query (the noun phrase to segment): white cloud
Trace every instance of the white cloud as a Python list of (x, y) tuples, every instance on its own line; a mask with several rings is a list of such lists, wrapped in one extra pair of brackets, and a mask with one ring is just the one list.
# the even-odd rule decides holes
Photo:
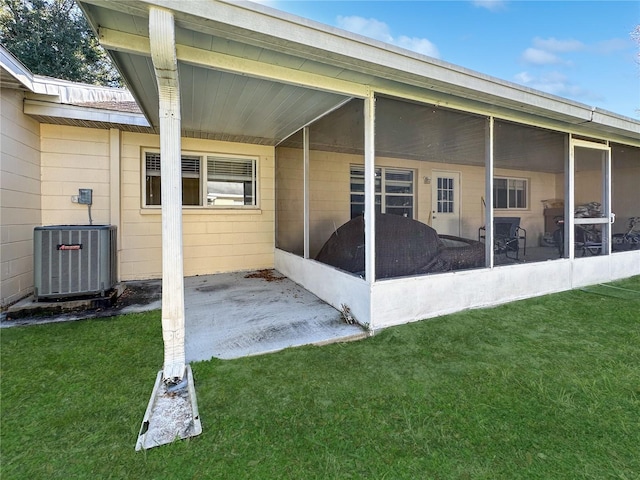
[(552, 53), (548, 52), (548, 51), (530, 47), (526, 49), (523, 53), (521, 57), (524, 62), (529, 64), (542, 65), (558, 64), (563, 63), (562, 59)]
[(584, 101), (599, 101), (603, 100), (602, 95), (588, 90), (570, 81), (568, 77), (562, 73), (557, 71), (552, 71), (536, 76), (527, 71), (523, 71), (514, 76), (515, 81), (528, 87), (555, 95), (571, 98)]
[(500, 10), (504, 8), (507, 2), (506, 0), (473, 0), (471, 2), (474, 6), (487, 9), (491, 11), (496, 11)]
[(553, 37), (545, 39), (537, 37), (533, 40), (534, 46), (539, 49), (551, 52), (568, 52), (581, 50), (585, 48), (585, 46), (582, 42), (573, 39), (563, 40), (559, 40)]
[(387, 24), (376, 19), (372, 18), (367, 19), (359, 16), (337, 16), (337, 23), (340, 28), (362, 35), (389, 43), (393, 43), (393, 38), (390, 33), (390, 30)]
[(391, 44), (429, 56), (439, 58), (439, 52), (436, 46), (426, 38), (410, 37), (402, 35), (396, 38), (391, 33), (389, 26), (383, 22), (373, 18), (365, 18), (357, 16), (337, 16), (337, 24), (340, 28), (365, 36)]
[(555, 65), (574, 66), (574, 61), (565, 59), (575, 52), (584, 52), (590, 54), (607, 55), (630, 48), (631, 42), (620, 39), (613, 39), (602, 41), (596, 44), (586, 44), (578, 40), (572, 39), (565, 39), (563, 40), (552, 37), (546, 38), (535, 37), (532, 42), (532, 46), (523, 51), (521, 59), (525, 64), (542, 66), (549, 65)]
[(527, 85), (528, 84), (534, 81), (534, 77), (527, 72), (521, 72), (515, 75), (515, 80), (519, 83)]
[(550, 72), (536, 77), (528, 72), (525, 71), (520, 73), (515, 76), (516, 81), (529, 87), (538, 90), (557, 95), (562, 95), (566, 96), (572, 92), (577, 93), (577, 86), (570, 84), (566, 76), (558, 72)]
[(596, 53), (603, 54), (607, 55), (615, 52), (633, 48), (633, 43), (630, 41), (618, 38), (602, 41), (595, 45), (594, 50)]
[(405, 36), (401, 36), (392, 43), (394, 43), (399, 46), (431, 57), (439, 58), (439, 52), (437, 48), (433, 43), (428, 40), (424, 38), (409, 37)]
[[(534, 89), (588, 103), (602, 102), (604, 98), (601, 93), (587, 89), (574, 81), (565, 72), (574, 75), (576, 62), (584, 62), (584, 53), (593, 56), (599, 54), (607, 54), (628, 47), (628, 43), (614, 39), (594, 44), (587, 44), (575, 39), (559, 39), (552, 37), (547, 38), (535, 37), (532, 42), (532, 46), (523, 51), (520, 59), (529, 66), (528, 70), (517, 73), (514, 77), (515, 82), (525, 85)], [(583, 55), (575, 55), (578, 51)], [(597, 61), (594, 57), (591, 61)]]

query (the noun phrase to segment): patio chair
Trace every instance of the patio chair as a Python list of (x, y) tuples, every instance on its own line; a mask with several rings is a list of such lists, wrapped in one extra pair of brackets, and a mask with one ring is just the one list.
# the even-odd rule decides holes
[[(526, 255), (526, 230), (520, 227), (520, 217), (494, 217), (493, 221), (494, 225), (494, 254), (503, 254), (507, 257), (515, 260), (519, 260), (519, 254), (521, 243), (523, 248), (523, 255)], [(479, 227), (478, 236), (480, 241), (486, 238), (486, 226)]]
[(602, 253), (603, 245), (601, 232), (592, 225), (575, 225), (575, 254), (577, 255), (579, 251), (582, 257), (587, 256), (599, 255)]
[[(601, 233), (598, 229), (591, 225), (575, 225), (574, 230), (574, 240), (575, 256), (601, 255), (603, 246)], [(564, 218), (558, 215), (554, 220), (558, 226), (557, 230), (553, 234), (554, 241), (557, 245), (560, 257), (564, 257)]]

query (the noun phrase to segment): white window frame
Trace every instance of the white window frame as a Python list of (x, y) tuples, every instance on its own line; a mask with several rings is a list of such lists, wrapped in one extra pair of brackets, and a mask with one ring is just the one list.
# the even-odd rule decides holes
[[(499, 210), (508, 211), (515, 210), (524, 211), (529, 209), (530, 201), (530, 181), (528, 178), (520, 177), (498, 176), (494, 176), (494, 210)], [(511, 181), (524, 182), (524, 194), (525, 206), (510, 205), (510, 196), (509, 192), (512, 190), (511, 185)], [(496, 205), (497, 200), (497, 196), (495, 193), (497, 180), (505, 180), (507, 184), (506, 206), (500, 206)]]
[[(376, 205), (380, 205), (381, 213), (388, 213), (387, 210), (392, 211), (394, 206), (387, 205), (387, 197), (404, 197), (411, 198), (411, 218), (415, 220), (416, 214), (416, 175), (415, 170), (409, 168), (395, 167), (375, 167), (376, 180), (375, 185)], [(353, 219), (352, 208), (354, 204), (353, 195), (364, 196), (364, 165), (350, 165), (350, 215)], [(387, 182), (392, 183), (395, 181), (387, 180), (387, 173), (398, 172), (404, 174), (411, 173), (411, 193), (387, 193)], [(354, 178), (361, 178), (363, 187), (362, 191), (353, 190)], [(354, 170), (358, 170), (359, 174), (354, 176)], [(410, 183), (403, 181), (396, 181), (399, 183)], [(361, 202), (356, 203), (361, 204)]]
[[(200, 200), (198, 205), (182, 205), (183, 209), (203, 209), (212, 210), (231, 209), (256, 210), (260, 208), (259, 201), (259, 160), (257, 156), (231, 154), (212, 152), (182, 151), (181, 158), (199, 158), (199, 196)], [(250, 162), (251, 176), (250, 182), (253, 192), (251, 204), (234, 204), (214, 205), (210, 204), (208, 189), (208, 170), (209, 164), (208, 160), (213, 160), (216, 159), (237, 163)], [(146, 204), (147, 194), (147, 154), (159, 154), (159, 149), (146, 148), (142, 149), (141, 160), (141, 204), (143, 209), (160, 209), (162, 204)], [(189, 176), (188, 172), (183, 172), (183, 176)], [(246, 196), (243, 192), (243, 202)]]

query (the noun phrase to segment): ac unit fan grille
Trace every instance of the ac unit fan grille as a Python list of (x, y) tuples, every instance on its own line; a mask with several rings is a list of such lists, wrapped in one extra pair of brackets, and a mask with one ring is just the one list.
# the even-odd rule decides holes
[(34, 241), (35, 257), (34, 262), (36, 297), (58, 297), (102, 293), (116, 285), (116, 243), (115, 226), (99, 226), (95, 228), (67, 226), (62, 227), (37, 227), (34, 232)]

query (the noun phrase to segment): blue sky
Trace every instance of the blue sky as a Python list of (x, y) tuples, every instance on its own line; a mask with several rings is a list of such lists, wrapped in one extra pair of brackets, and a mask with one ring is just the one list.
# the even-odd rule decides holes
[(265, 5), (416, 51), (473, 70), (633, 118), (640, 118), (640, 68), (639, 47), (629, 35), (640, 22), (640, 1), (527, 1), (513, 0), (371, 1), (261, 0)]

